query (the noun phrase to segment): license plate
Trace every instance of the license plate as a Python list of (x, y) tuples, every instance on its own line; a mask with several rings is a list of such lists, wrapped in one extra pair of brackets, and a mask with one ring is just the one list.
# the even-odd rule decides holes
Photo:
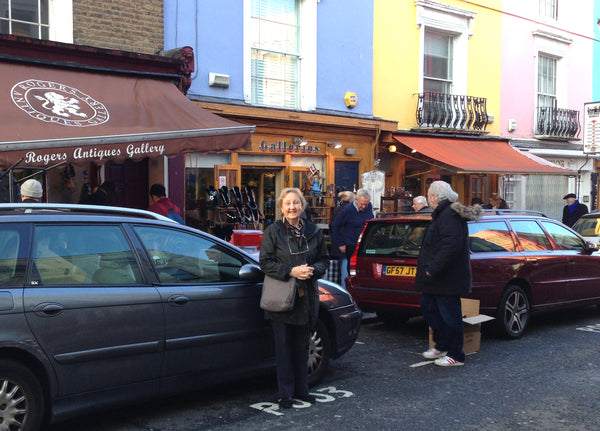
[(383, 275), (388, 276), (396, 276), (415, 277), (416, 273), (416, 266), (403, 266), (383, 265)]

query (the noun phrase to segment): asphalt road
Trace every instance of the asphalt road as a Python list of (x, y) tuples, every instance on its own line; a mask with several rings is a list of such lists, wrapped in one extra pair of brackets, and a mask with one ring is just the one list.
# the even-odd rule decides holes
[(467, 357), (465, 367), (439, 368), (419, 355), (427, 348), (427, 331), (422, 319), (413, 319), (405, 325), (389, 326), (373, 320), (363, 322), (358, 342), (347, 354), (333, 362), (331, 371), (323, 382), (311, 391), (319, 398), (315, 406), (299, 405), (293, 409), (281, 412), (274, 404), (276, 388), (274, 376), (254, 378), (218, 386), (199, 392), (151, 402), (144, 405), (114, 410), (55, 425), (51, 431), (149, 431), (246, 430), (477, 430), (495, 431), (514, 430), (600, 430), (600, 311), (594, 307), (587, 309), (535, 317), (527, 333), (521, 339), (509, 341), (496, 339), (484, 332), (480, 351)]

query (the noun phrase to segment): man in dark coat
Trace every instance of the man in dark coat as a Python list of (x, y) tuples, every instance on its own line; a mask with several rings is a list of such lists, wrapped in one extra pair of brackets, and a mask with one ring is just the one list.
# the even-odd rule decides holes
[[(342, 209), (332, 222), (331, 229), (331, 236), (332, 242), (338, 243), (338, 248), (341, 254), (349, 261), (356, 247), (357, 242), (361, 232), (365, 225), (367, 220), (374, 218), (371, 201), (371, 197), (368, 191), (364, 188), (357, 191), (355, 198), (353, 203), (346, 205)], [(348, 275), (347, 265), (342, 265), (341, 270), (341, 274), (342, 286), (345, 287), (345, 279)]]
[(422, 292), (421, 307), (425, 320), (432, 329), (435, 346), (422, 354), (426, 359), (435, 359), (435, 365), (444, 366), (458, 366), (464, 364), (465, 356), (463, 349), (463, 327), (460, 297), (471, 292), (472, 274), (471, 276), (469, 238), (467, 220), (478, 220), (484, 212), (480, 206), (467, 207), (456, 201), (458, 197), (449, 184), (442, 181), (434, 181), (428, 189), (428, 203), (433, 210), (431, 223), (425, 233), (419, 254), (415, 284), (415, 291)]
[(579, 203), (575, 194), (573, 193), (569, 193), (562, 198), (566, 200), (566, 204), (563, 210), (562, 223), (570, 227), (572, 227), (579, 218), (583, 215), (588, 213), (588, 208), (585, 204)]

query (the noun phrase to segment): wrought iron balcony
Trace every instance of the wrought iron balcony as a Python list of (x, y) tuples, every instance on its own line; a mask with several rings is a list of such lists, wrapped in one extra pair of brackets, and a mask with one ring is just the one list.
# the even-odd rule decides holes
[(535, 135), (559, 138), (577, 138), (581, 129), (579, 118), (579, 111), (564, 109), (553, 107), (537, 107)]
[(488, 122), (488, 117), (486, 109), (486, 99), (478, 97), (431, 92), (425, 92), (418, 95), (419, 99), (416, 113), (418, 126), (424, 128), (448, 129), (465, 131), (484, 131)]

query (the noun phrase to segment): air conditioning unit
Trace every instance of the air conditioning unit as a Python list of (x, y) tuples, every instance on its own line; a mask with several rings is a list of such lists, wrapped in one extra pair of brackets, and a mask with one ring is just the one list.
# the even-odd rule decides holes
[(212, 73), (213, 72), (209, 73), (209, 86), (214, 87), (228, 88), (230, 84), (230, 79), (229, 75), (224, 74)]

